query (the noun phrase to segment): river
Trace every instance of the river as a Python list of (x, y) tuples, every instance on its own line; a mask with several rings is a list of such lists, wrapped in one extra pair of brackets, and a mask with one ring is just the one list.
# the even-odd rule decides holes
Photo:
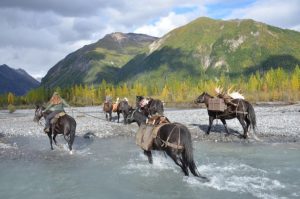
[(134, 137), (120, 136), (109, 138), (102, 138), (92, 137), (87, 139), (82, 136), (75, 137), (74, 154), (70, 155), (62, 137), (57, 138), (60, 145), (53, 150), (49, 150), (48, 138), (44, 136), (16, 136), (4, 137), (0, 149), (0, 198), (7, 199), (36, 199), (54, 199), (83, 198), (87, 199), (100, 198), (141, 198), (146, 199), (187, 198), (241, 198), (245, 199), (256, 198), (300, 198), (300, 143), (258, 143), (236, 142), (222, 143), (210, 141), (194, 142), (194, 154), (197, 167), (201, 174), (208, 177), (211, 181), (204, 183), (195, 177), (186, 177), (172, 161), (159, 152), (154, 153), (154, 164), (150, 165), (140, 149), (134, 142)]

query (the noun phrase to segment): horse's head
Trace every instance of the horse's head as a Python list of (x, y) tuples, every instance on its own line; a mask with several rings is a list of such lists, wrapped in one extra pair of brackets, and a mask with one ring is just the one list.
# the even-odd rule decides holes
[(142, 100), (143, 99), (145, 98), (142, 96), (136, 96), (136, 101), (138, 102)]
[(106, 112), (110, 112), (112, 109), (112, 103), (108, 101), (106, 101), (105, 103), (104, 101), (103, 107), (103, 111)]
[(129, 124), (135, 122), (139, 123), (137, 124), (140, 125), (142, 123), (146, 123), (147, 118), (148, 119), (143, 113), (140, 109), (132, 109), (132, 107), (129, 111), (129, 113), (127, 117), (126, 118), (127, 123)]
[(139, 103), (145, 98), (142, 96), (136, 96), (136, 107), (139, 107)]
[(43, 112), (44, 108), (43, 106), (36, 105), (34, 119), (33, 120), (34, 122), (38, 122), (43, 116)]
[(207, 96), (209, 95), (205, 92), (204, 91), (201, 95), (196, 98), (196, 100), (194, 100), (194, 103), (198, 104), (199, 103), (204, 103), (205, 101), (205, 96)]

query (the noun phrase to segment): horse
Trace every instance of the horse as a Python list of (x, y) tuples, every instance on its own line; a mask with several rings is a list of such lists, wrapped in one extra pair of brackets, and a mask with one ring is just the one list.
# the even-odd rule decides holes
[[(247, 139), (248, 135), (247, 135), (249, 128), (250, 125), (255, 133), (256, 123), (256, 117), (253, 106), (247, 101), (242, 99), (231, 99), (232, 103), (236, 104), (236, 106), (230, 105), (232, 104), (227, 104), (227, 108), (224, 111), (224, 112), (208, 110), (209, 120), (209, 126), (207, 130), (206, 134), (209, 134), (211, 129), (212, 124), (214, 119), (220, 119), (224, 126), (225, 127), (226, 135), (230, 135), (227, 127), (226, 120), (230, 119), (237, 118), (242, 126), (244, 131), (243, 138)], [(206, 92), (204, 92), (193, 102), (198, 103), (204, 103), (208, 109), (208, 105), (209, 99), (214, 98)]]
[(113, 107), (112, 102), (108, 101), (105, 101), (103, 105), (103, 112), (105, 113), (106, 119), (107, 121), (111, 121), (112, 119), (112, 111)]
[[(56, 146), (57, 144), (56, 138), (57, 134), (63, 134), (65, 140), (67, 141), (70, 152), (71, 154), (72, 152), (72, 147), (75, 137), (76, 126), (76, 122), (73, 117), (70, 116), (66, 114), (60, 117), (59, 117), (55, 125), (51, 124), (50, 130), (47, 134), (49, 138), (50, 142), (51, 150), (53, 150), (52, 140), (52, 138)], [(35, 113), (34, 117), (34, 121), (37, 122), (43, 117), (45, 118), (52, 112), (50, 111), (42, 112), (45, 108), (42, 106), (36, 105)]]
[[(189, 170), (193, 175), (202, 179), (208, 182), (208, 179), (200, 174), (198, 171), (194, 161), (191, 134), (187, 127), (179, 123), (166, 123), (158, 130), (157, 135), (154, 139), (152, 147), (152, 150), (156, 150), (165, 152), (175, 163), (175, 164), (179, 166), (183, 172), (185, 176), (189, 176)], [(145, 125), (148, 118), (138, 109), (131, 109), (126, 121), (129, 123), (137, 122), (138, 126)], [(144, 150), (144, 153), (148, 158), (149, 163), (152, 165), (153, 161), (151, 149), (149, 150)], [(175, 145), (176, 146), (181, 145), (181, 148), (171, 147)]]
[[(136, 96), (136, 107), (139, 107), (144, 113), (148, 118), (149, 114), (151, 116), (156, 114), (163, 115), (164, 111), (163, 103), (162, 101), (158, 99), (148, 98), (148, 99), (142, 96)], [(141, 108), (141, 104), (142, 100), (149, 100), (147, 101), (149, 102), (142, 107)]]
[(117, 110), (118, 122), (119, 124), (120, 113), (122, 113), (124, 118), (124, 124), (126, 124), (126, 119), (129, 113), (129, 111), (131, 108), (131, 106), (129, 105), (127, 100), (122, 100), (122, 101), (118, 103)]

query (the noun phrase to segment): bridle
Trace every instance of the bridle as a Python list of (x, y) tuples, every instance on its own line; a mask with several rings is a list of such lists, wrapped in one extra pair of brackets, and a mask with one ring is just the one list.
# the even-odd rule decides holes
[(35, 118), (38, 123), (40, 120), (43, 116), (43, 115), (41, 107), (40, 107), (36, 109), (35, 114)]

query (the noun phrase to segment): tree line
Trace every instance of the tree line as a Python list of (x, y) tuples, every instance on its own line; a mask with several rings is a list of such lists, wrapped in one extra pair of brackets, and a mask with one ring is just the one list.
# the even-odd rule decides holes
[(218, 79), (211, 79), (200, 77), (196, 81), (188, 77), (185, 81), (180, 81), (175, 78), (169, 78), (164, 84), (160, 84), (153, 82), (146, 84), (142, 82), (127, 83), (123, 83), (119, 85), (114, 85), (103, 80), (101, 84), (97, 85), (75, 85), (65, 88), (56, 87), (51, 89), (42, 87), (29, 91), (25, 96), (16, 96), (12, 93), (7, 93), (0, 96), (0, 107), (5, 108), (10, 104), (27, 107), (30, 105), (47, 103), (54, 91), (59, 92), (61, 96), (71, 104), (75, 106), (86, 106), (102, 104), (106, 96), (110, 96), (114, 99), (127, 97), (131, 103), (134, 104), (136, 95), (149, 96), (163, 100), (164, 102), (181, 103), (191, 103), (199, 95), (205, 91), (215, 96), (214, 88), (218, 86), (222, 86), (225, 90), (231, 88), (240, 91), (246, 98), (249, 102), (268, 101), (282, 101), (291, 102), (300, 101), (300, 69), (298, 65), (293, 70), (289, 72), (280, 67), (275, 69), (271, 69), (263, 74), (257, 72), (247, 77), (241, 76), (237, 78), (233, 79), (223, 72)]

